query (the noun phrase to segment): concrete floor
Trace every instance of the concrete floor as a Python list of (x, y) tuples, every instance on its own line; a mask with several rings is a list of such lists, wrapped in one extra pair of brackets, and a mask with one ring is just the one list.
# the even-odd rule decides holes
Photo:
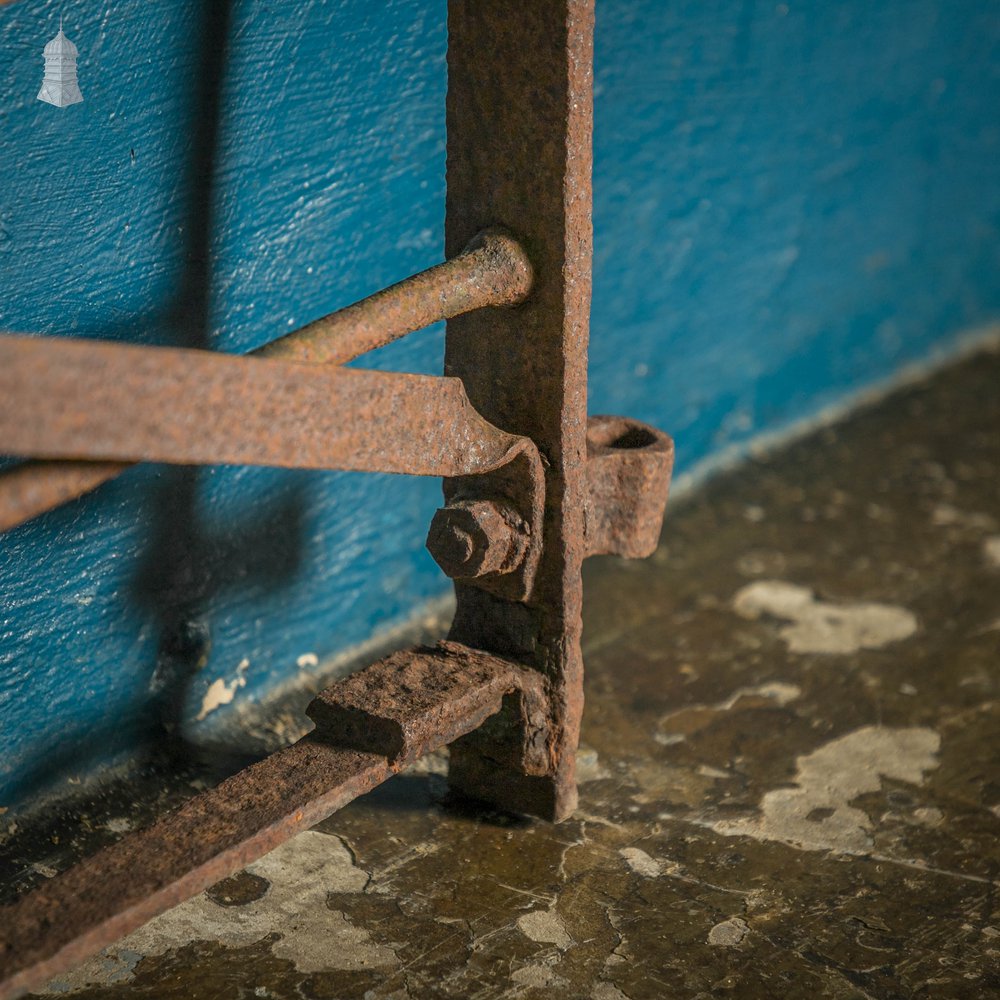
[[(746, 465), (671, 508), (661, 550), (642, 564), (600, 559), (588, 564), (585, 648), (588, 674), (580, 809), (559, 827), (488, 812), (447, 796), (443, 757), (432, 758), (204, 895), (166, 914), (41, 994), (97, 998), (589, 998), (986, 998), (1000, 992), (1000, 355), (981, 355), (770, 458)], [(22, 888), (67, 860), (35, 830), (7, 844), (8, 882)], [(74, 851), (114, 836), (141, 814), (121, 791), (94, 808)]]

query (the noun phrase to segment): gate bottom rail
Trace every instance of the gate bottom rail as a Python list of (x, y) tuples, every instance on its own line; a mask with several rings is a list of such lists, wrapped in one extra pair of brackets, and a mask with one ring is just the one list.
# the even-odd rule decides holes
[(542, 773), (546, 765), (546, 702), (541, 675), (514, 663), (452, 642), (397, 652), (323, 690), (306, 710), (317, 727), (296, 743), (235, 774), (144, 829), (100, 851), (0, 911), (0, 998), (8, 1000), (43, 985), (138, 927), (254, 861), (367, 792), (425, 754), (455, 741), (488, 721), (518, 735), (508, 742), (513, 763), (529, 773)]

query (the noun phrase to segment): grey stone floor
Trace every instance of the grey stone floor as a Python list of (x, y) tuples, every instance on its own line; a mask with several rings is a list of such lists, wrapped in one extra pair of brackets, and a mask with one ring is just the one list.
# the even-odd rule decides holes
[(1000, 382), (1000, 356), (987, 353), (764, 460), (753, 461), (671, 508), (660, 551), (645, 563), (593, 560), (586, 579), (587, 695), (580, 811), (559, 827), (483, 811), (447, 796), (443, 757), (432, 758), (214, 889), (165, 915), (47, 990), (87, 998), (589, 998), (981, 998), (1000, 995)]

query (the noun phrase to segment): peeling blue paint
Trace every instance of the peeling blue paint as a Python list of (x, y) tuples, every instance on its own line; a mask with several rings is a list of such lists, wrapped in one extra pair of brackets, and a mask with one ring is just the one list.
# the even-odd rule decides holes
[[(937, 349), (999, 314), (1000, 24), (990, 3), (915, 0), (860, 4), (598, 0), (595, 167), (595, 279), (591, 360), (592, 412), (623, 412), (674, 432), (682, 470), (729, 446), (789, 424)], [(257, 0), (228, 4), (22, 0), (0, 12), (0, 328), (244, 351), (441, 259), (444, 191), (445, 4), (443, 0), (278, 4)], [(48, 780), (180, 733), (193, 740), (213, 719), (192, 723), (213, 680), (235, 681), (239, 663), (250, 660), (237, 700), (258, 698), (296, 672), (300, 654), (330, 655), (403, 618), (447, 586), (421, 544), (440, 491), (434, 483), (387, 477), (232, 469), (142, 468), (0, 539), (0, 805), (12, 805)], [(37, 101), (42, 49), (62, 14), (77, 48), (84, 103), (61, 111)], [(442, 331), (436, 327), (362, 360), (363, 365), (431, 372), (441, 370)]]

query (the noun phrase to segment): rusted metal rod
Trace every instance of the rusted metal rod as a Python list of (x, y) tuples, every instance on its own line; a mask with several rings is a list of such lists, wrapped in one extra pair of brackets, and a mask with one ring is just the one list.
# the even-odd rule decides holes
[(544, 717), (541, 677), (513, 663), (452, 643), (397, 652), (323, 691), (307, 710), (318, 726), (313, 733), (204, 792), (144, 830), (92, 856), (0, 911), (0, 1000), (10, 1000), (40, 986), (151, 919), (248, 864), (366, 792), (428, 752), (454, 742), (500, 711), (506, 697), (515, 694), (527, 724)]
[(202, 793), (150, 827), (98, 853), (9, 906), (0, 909), (0, 999), (13, 1000), (39, 988), (55, 976), (75, 966), (134, 929), (250, 863), (384, 781), (392, 773), (386, 756), (343, 749), (308, 736), (233, 776), (215, 788)]
[[(543, 780), (500, 765), (489, 733), (469, 742), (450, 757), (449, 781), (455, 787), (501, 805), (559, 820), (572, 813), (576, 799), (574, 763), (583, 702), (583, 666), (581, 649), (582, 559), (586, 553), (587, 451), (587, 349), (591, 287), (591, 167), (594, 0), (540, 0), (530, 3), (448, 0), (448, 44), (446, 254), (460, 251), (487, 220), (518, 233), (529, 247), (539, 277), (529, 301), (516, 311), (485, 310), (448, 321), (445, 370), (462, 378), (474, 407), (493, 423), (532, 438), (545, 458), (544, 543), (534, 589), (545, 598), (526, 615), (517, 598), (500, 600), (477, 580), (456, 582), (456, 612), (450, 637), (467, 645), (498, 652), (515, 645), (523, 659), (547, 677), (551, 699), (551, 769)], [(468, 500), (469, 485), (445, 482), (446, 500)]]
[(41, 460), (26, 462), (0, 471), (0, 533), (11, 529), (49, 510), (82, 496), (115, 477), (128, 468), (128, 464), (108, 462), (56, 461)]
[(359, 470), (448, 477), (471, 475), (496, 469), (533, 444), (528, 439), (502, 431), (487, 422), (471, 407), (460, 379), (260, 360), (189, 349), (149, 347), (74, 339), (9, 336), (0, 338), (0, 448), (11, 454), (61, 459), (161, 462), (179, 464), (241, 464), (293, 468)]
[[(531, 290), (534, 275), (526, 254), (514, 238), (500, 230), (488, 230), (477, 235), (459, 255), (252, 351), (251, 355), (291, 361), (339, 365), (433, 323), (487, 306), (511, 306), (523, 301)], [(130, 462), (83, 463), (34, 461), (0, 472), (0, 533), (88, 492), (126, 470)], [(0, 440), (0, 451), (11, 450), (6, 440)]]
[(10, 530), (50, 510), (82, 496), (126, 471), (133, 463), (50, 461), (41, 460), (22, 464), (0, 471), (0, 533)]
[(434, 323), (487, 306), (510, 306), (522, 303), (531, 290), (533, 276), (530, 260), (515, 239), (501, 231), (487, 230), (474, 238), (463, 251), (455, 257), (378, 292), (358, 302), (271, 342), (254, 352), (258, 356), (311, 363), (341, 364)]

